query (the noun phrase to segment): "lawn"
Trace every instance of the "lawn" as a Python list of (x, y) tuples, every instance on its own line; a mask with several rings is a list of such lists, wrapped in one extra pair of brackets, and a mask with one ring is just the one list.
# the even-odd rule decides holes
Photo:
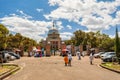
[(0, 76), (5, 73), (16, 68), (18, 66), (10, 65), (5, 65), (1, 66), (0, 64)]
[(103, 64), (102, 65), (102, 66), (112, 69), (119, 71), (120, 71), (120, 65), (116, 63), (108, 62)]

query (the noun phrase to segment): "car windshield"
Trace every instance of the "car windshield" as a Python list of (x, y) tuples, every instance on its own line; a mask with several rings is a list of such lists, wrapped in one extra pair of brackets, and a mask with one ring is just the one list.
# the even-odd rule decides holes
[(104, 54), (106, 55), (104, 56), (111, 55), (115, 55), (115, 53), (113, 52), (108, 52)]

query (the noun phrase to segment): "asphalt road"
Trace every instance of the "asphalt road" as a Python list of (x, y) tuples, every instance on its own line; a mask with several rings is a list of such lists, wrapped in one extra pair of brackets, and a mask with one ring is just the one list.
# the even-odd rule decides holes
[(23, 57), (19, 60), (12, 61), (11, 63), (14, 63), (19, 65), (20, 67), (21, 65), (21, 70), (20, 70), (12, 75), (6, 78), (5, 80), (120, 80), (120, 74), (110, 71), (100, 67), (99, 65), (101, 61), (98, 59), (94, 59), (94, 65), (90, 65), (89, 62), (89, 58), (87, 57), (82, 58), (82, 60), (78, 60), (76, 56), (74, 58), (73, 56), (72, 63), (72, 67), (65, 67), (64, 64), (63, 57), (57, 56), (54, 56), (50, 57), (44, 57), (40, 58), (28, 57)]

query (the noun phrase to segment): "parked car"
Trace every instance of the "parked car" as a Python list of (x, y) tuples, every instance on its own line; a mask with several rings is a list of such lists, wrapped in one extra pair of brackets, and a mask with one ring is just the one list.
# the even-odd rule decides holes
[(11, 56), (6, 52), (8, 51), (1, 51), (0, 54), (0, 62), (8, 62)]
[(110, 62), (118, 60), (117, 59), (115, 52), (106, 52), (105, 54), (101, 56), (101, 59), (105, 62)]
[(101, 55), (105, 53), (106, 52), (101, 52), (94, 54), (95, 59), (96, 58), (100, 58)]
[(11, 61), (16, 59), (16, 57), (12, 55), (11, 56), (8, 52), (7, 54), (10, 55), (9, 61), (10, 60)]
[(13, 56), (17, 59), (20, 59), (20, 55), (13, 52), (8, 52), (9, 55)]
[(105, 52), (105, 53), (100, 55), (101, 58), (103, 58), (103, 57), (108, 55), (109, 54), (115, 54), (115, 52)]

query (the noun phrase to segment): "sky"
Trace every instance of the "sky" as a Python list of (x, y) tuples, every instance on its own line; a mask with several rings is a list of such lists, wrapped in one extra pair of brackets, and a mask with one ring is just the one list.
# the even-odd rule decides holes
[(24, 36), (31, 38), (37, 41), (39, 41), (42, 39), (46, 39), (48, 31), (51, 29), (53, 20), (55, 22), (55, 26), (59, 31), (62, 40), (66, 40), (70, 39), (73, 34), (76, 30), (81, 30), (87, 32), (93, 31), (94, 32), (99, 31), (108, 35), (112, 38), (115, 36), (115, 29), (117, 25), (119, 33), (120, 35), (120, 0), (0, 0), (0, 23), (5, 25), (10, 32), (10, 33), (14, 34), (16, 33), (20, 33)]

